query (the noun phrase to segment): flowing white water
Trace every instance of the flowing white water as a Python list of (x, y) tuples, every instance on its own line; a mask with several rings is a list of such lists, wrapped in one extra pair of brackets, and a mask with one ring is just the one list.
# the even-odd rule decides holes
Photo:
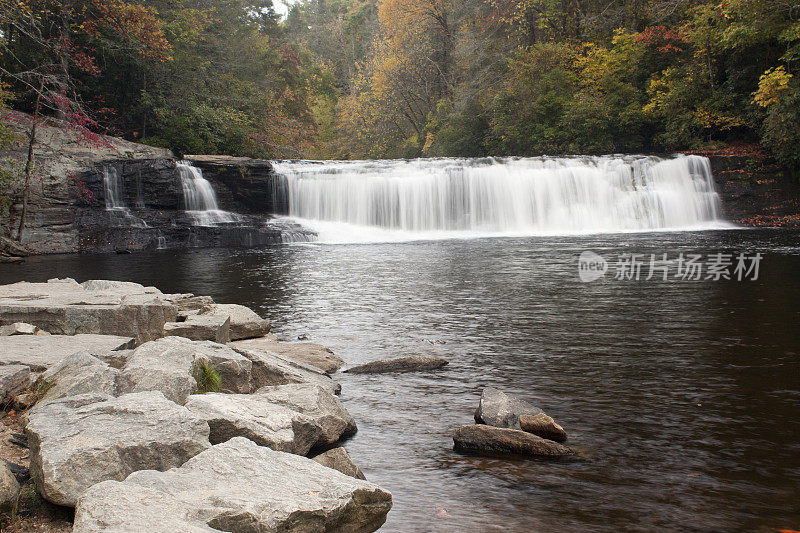
[(434, 238), (705, 229), (729, 227), (719, 216), (720, 206), (708, 160), (697, 156), (681, 156), (669, 159), (641, 156), (611, 156), (607, 157), (443, 159), (380, 161), (327, 162), (277, 162), (275, 170), (284, 177), (290, 216), (318, 232), (321, 241), (340, 242), (383, 240), (393, 241)]
[(210, 182), (203, 177), (202, 170), (193, 166), (189, 161), (180, 161), (177, 165), (182, 185), (186, 211), (194, 217), (198, 225), (205, 226), (212, 226), (218, 224), (236, 222), (236, 216), (232, 213), (219, 209), (215, 192)]
[(108, 210), (126, 209), (126, 205), (122, 199), (122, 186), (117, 169), (111, 166), (103, 166), (105, 208)]

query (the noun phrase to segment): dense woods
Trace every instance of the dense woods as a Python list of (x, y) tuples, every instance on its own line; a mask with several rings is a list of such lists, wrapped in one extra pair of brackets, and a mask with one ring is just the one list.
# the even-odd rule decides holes
[(222, 153), (268, 157), (356, 158), (634, 152), (657, 152), (760, 143), (787, 167), (800, 164), (800, 83), (795, 74), (800, 62), (800, 3), (790, 0), (363, 0), (304, 0), (294, 3), (284, 21), (275, 14), (271, 0), (164, 1), (80, 0), (65, 1), (2, 0), (0, 55), (3, 102), (14, 109), (56, 117), (94, 132), (105, 132), (187, 153)]

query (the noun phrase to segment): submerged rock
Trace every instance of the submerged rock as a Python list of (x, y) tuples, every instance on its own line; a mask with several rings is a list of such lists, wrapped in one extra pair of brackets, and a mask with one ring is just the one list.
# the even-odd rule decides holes
[(313, 457), (313, 460), (329, 468), (334, 469), (347, 475), (359, 479), (366, 480), (366, 478), (361, 470), (352, 460), (344, 447), (336, 447)]
[(276, 450), (302, 455), (306, 455), (322, 436), (322, 428), (309, 416), (271, 402), (267, 398), (256, 395), (226, 394), (211, 393), (190, 396), (185, 406), (196, 416), (206, 421), (211, 429), (210, 440), (214, 445), (225, 442), (235, 437), (245, 437), (260, 445)]
[(558, 442), (565, 442), (567, 439), (567, 434), (563, 428), (550, 417), (544, 413), (540, 413), (535, 415), (530, 415), (524, 414), (519, 416), (519, 422), (522, 430), (536, 435), (540, 437)]
[(407, 372), (419, 371), (439, 369), (450, 363), (445, 359), (429, 356), (408, 356), (396, 358), (374, 361), (345, 370), (344, 372), (358, 374), (378, 373)]
[(31, 455), (30, 471), (40, 494), (49, 501), (59, 505), (74, 506), (79, 495), (93, 485), (105, 480), (123, 480), (134, 471), (147, 469), (164, 470), (179, 466), (208, 447), (209, 428), (206, 422), (194, 416), (186, 409), (166, 399), (160, 392), (151, 391), (124, 395), (118, 398), (99, 394), (90, 394), (68, 397), (38, 406), (31, 411), (26, 429)]
[(264, 337), (232, 342), (230, 345), (241, 348), (272, 352), (301, 362), (319, 369), (328, 374), (336, 372), (344, 365), (344, 361), (333, 353), (330, 349), (322, 345), (314, 343), (297, 343), (279, 342), (272, 334)]
[(453, 436), (454, 448), (459, 451), (494, 454), (508, 454), (544, 457), (559, 457), (573, 455), (573, 449), (550, 440), (545, 439), (524, 431), (477, 424), (457, 428)]
[(134, 345), (134, 338), (108, 335), (79, 334), (77, 335), (55, 335), (47, 336), (25, 335), (0, 337), (0, 365), (18, 364), (28, 366), (35, 372), (43, 371), (57, 364), (70, 355), (80, 351), (87, 351), (93, 355), (100, 356), (115, 351), (129, 348)]
[(261, 447), (244, 438), (235, 438), (217, 445), (191, 459), (181, 467), (165, 472), (145, 471), (133, 473), (123, 482), (109, 481), (93, 486), (82, 495), (76, 509), (74, 533), (91, 533), (105, 531), (148, 531), (156, 533), (166, 533), (215, 530), (245, 532), (287, 531), (306, 532), (316, 531), (371, 532), (379, 528), (384, 522), (392, 504), (391, 494), (368, 482), (352, 478), (306, 458)]
[(537, 415), (542, 413), (541, 409), (525, 401), (510, 396), (494, 388), (488, 387), (483, 389), (478, 407), (474, 415), (475, 422), (481, 424), (504, 428), (520, 429), (519, 416), (524, 414)]

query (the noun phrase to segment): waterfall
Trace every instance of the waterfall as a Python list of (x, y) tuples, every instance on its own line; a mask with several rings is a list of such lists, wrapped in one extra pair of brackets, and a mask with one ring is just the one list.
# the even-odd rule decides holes
[(320, 233), (321, 238), (348, 239), (347, 235), (357, 233), (392, 239), (461, 236), (522, 235), (699, 229), (726, 227), (720, 216), (720, 200), (715, 188), (708, 158), (694, 156), (680, 156), (668, 159), (646, 156), (608, 156), (602, 157), (444, 159), (380, 161), (320, 162), (275, 162), (275, 170), (283, 176), (290, 216)]
[(122, 197), (122, 185), (117, 168), (106, 165), (103, 168), (105, 207), (108, 210), (116, 210), (127, 209)]
[(232, 213), (220, 210), (217, 203), (217, 198), (211, 183), (203, 177), (202, 170), (193, 166), (189, 161), (180, 161), (177, 165), (183, 189), (185, 208), (195, 219), (198, 225), (207, 226), (235, 222), (237, 217)]

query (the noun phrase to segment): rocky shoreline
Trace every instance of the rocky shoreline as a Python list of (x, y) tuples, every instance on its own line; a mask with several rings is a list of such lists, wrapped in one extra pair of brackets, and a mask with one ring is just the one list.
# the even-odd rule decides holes
[[(314, 343), (282, 343), (269, 334), (270, 324), (248, 308), (187, 294), (168, 294), (135, 283), (62, 279), (41, 283), (19, 283), (0, 287), (0, 398), (3, 402), (4, 430), (0, 453), (9, 465), (0, 464), (0, 502), (4, 531), (29, 531), (38, 517), (49, 531), (211, 531), (317, 531), (327, 530), (372, 531), (380, 527), (392, 505), (391, 494), (368, 481), (341, 446), (341, 441), (358, 430), (356, 422), (337, 398), (342, 387), (331, 377), (344, 363), (328, 349)], [(51, 509), (47, 518), (42, 518), (43, 509)]]
[[(268, 531), (375, 531), (384, 523), (393, 503), (391, 493), (368, 481), (341, 443), (358, 431), (357, 423), (340, 401), (341, 386), (334, 378), (346, 363), (326, 347), (310, 342), (282, 342), (270, 333), (270, 323), (244, 305), (215, 303), (210, 297), (191, 294), (169, 294), (131, 282), (55, 279), (42, 283), (21, 282), (0, 287), (0, 460), (0, 524), (4, 531)], [(509, 455), (550, 459), (575, 456), (563, 428), (535, 406), (491, 388), (485, 388), (474, 416), (475, 425), (457, 427), (453, 435), (454, 451), (495, 457)], [(373, 374), (438, 371), (449, 361), (424, 355), (374, 361), (344, 370), (356, 374)]]

